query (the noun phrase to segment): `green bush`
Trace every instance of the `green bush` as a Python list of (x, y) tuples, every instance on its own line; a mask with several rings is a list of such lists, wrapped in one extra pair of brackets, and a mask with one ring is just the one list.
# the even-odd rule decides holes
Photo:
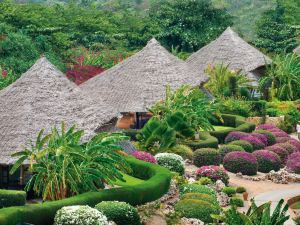
[(267, 102), (264, 100), (260, 100), (258, 101), (251, 101), (252, 108), (251, 112), (252, 112), (251, 114), (255, 116), (259, 116), (263, 117), (267, 115), (266, 114)]
[(266, 130), (262, 130), (262, 129), (260, 130), (256, 130), (252, 133), (256, 133), (264, 135), (266, 138), (267, 136), (268, 145), (271, 146), (269, 145), (274, 145), (276, 142), (276, 138), (272, 133), (272, 132)]
[(155, 156), (156, 160), (158, 165), (168, 169), (173, 172), (179, 173), (179, 175), (183, 175), (185, 171), (184, 162), (182, 157), (176, 154), (170, 153), (160, 153), (156, 155)]
[(172, 148), (167, 150), (166, 152), (171, 153), (173, 153), (179, 155), (184, 159), (188, 159), (192, 160), (193, 156), (193, 150), (189, 147), (185, 145), (177, 145)]
[(203, 148), (218, 148), (218, 139), (210, 135), (209, 132), (206, 132), (202, 131), (204, 132), (199, 132), (200, 136), (200, 140), (188, 140), (182, 141), (182, 144), (186, 145), (193, 149), (195, 151), (196, 149)]
[(269, 108), (266, 110), (266, 114), (271, 117), (276, 117), (280, 115), (280, 111), (278, 109), (274, 108)]
[(183, 195), (187, 193), (199, 193), (212, 195), (216, 196), (216, 192), (212, 189), (208, 187), (203, 185), (193, 184), (185, 184), (180, 186), (180, 194)]
[(56, 211), (65, 206), (80, 205), (88, 205), (92, 207), (102, 201), (123, 201), (133, 205), (138, 205), (153, 201), (164, 195), (169, 189), (171, 179), (171, 175), (169, 171), (157, 165), (144, 162), (131, 157), (125, 158), (132, 168), (135, 177), (145, 180), (146, 181), (136, 185), (102, 190), (97, 192), (90, 192), (82, 194), (69, 198), (57, 201), (42, 203), (44, 204), (36, 204), (0, 209), (0, 225), (15, 225), (22, 222), (31, 223), (37, 225), (53, 225), (53, 222)]
[(205, 223), (209, 223), (213, 222), (213, 221), (210, 215), (213, 214), (219, 214), (220, 212), (220, 208), (219, 206), (215, 206), (207, 202), (202, 200), (190, 199), (183, 199), (185, 200), (180, 200), (175, 206), (175, 211), (179, 213), (182, 217), (199, 219)]
[(128, 225), (140, 225), (141, 223), (139, 215), (137, 209), (125, 202), (111, 201), (103, 201), (95, 206), (95, 208), (101, 212), (106, 216), (109, 221), (113, 221), (117, 224)]
[(5, 190), (1, 189), (0, 192), (0, 208), (15, 206), (21, 206), (25, 205), (26, 201), (26, 192), (22, 191), (9, 190)]
[(213, 184), (213, 182), (210, 178), (206, 177), (202, 177), (196, 182), (200, 184), (200, 185), (204, 185)]
[(251, 152), (249, 153), (253, 152), (253, 148), (252, 144), (247, 141), (241, 140), (235, 140), (237, 141), (233, 141), (228, 144), (233, 145), (237, 145), (242, 147), (246, 152)]
[(219, 152), (220, 154), (222, 160), (226, 154), (230, 152), (237, 151), (245, 151), (241, 146), (232, 144), (231, 142), (230, 144), (223, 145), (219, 148)]
[(187, 193), (185, 194), (181, 197), (182, 201), (184, 199), (192, 199), (205, 201), (213, 205), (218, 206), (219, 203), (218, 202), (216, 196), (211, 195), (207, 194), (199, 193)]
[(232, 195), (236, 194), (236, 188), (234, 187), (225, 187), (222, 189), (222, 193), (223, 192), (229, 196), (234, 196)]
[(209, 165), (219, 165), (221, 161), (220, 154), (218, 150), (217, 149), (207, 148), (203, 148), (195, 151), (193, 157), (193, 164), (199, 167)]
[(240, 186), (236, 188), (236, 193), (242, 193), (246, 192), (246, 188), (245, 188), (241, 186)]
[(126, 129), (121, 131), (127, 136), (129, 136), (132, 141), (137, 141), (137, 135), (139, 131), (140, 130), (132, 129)]
[(238, 197), (232, 197), (230, 200), (230, 205), (240, 207), (244, 207), (244, 203), (243, 199), (242, 199)]

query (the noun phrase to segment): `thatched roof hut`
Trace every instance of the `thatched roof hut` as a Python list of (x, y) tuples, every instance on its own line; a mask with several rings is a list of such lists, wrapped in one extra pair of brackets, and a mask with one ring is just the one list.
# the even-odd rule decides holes
[(294, 53), (300, 56), (300, 46), (299, 46), (293, 50)]
[(166, 85), (169, 85), (173, 89), (177, 88), (184, 84), (199, 86), (208, 80), (208, 77), (203, 74), (202, 76), (196, 74), (188, 67), (186, 63), (171, 54), (154, 39), (151, 39), (148, 43), (142, 50), (112, 68), (82, 84), (81, 88), (96, 99), (101, 98), (105, 99), (106, 103), (110, 104), (120, 112), (146, 112), (148, 108), (158, 101), (164, 98)]
[[(30, 140), (35, 141), (39, 131), (44, 128), (46, 132), (55, 125), (59, 126), (63, 120), (68, 127), (74, 124), (86, 131), (86, 137), (92, 134), (97, 128), (110, 120), (114, 115), (112, 109), (104, 105), (100, 98), (98, 101), (97, 108), (90, 98), (82, 94), (81, 90), (77, 87), (62, 73), (45, 58), (41, 58), (24, 74), (15, 82), (0, 92), (0, 163), (8, 165), (13, 163), (15, 159), (11, 157), (11, 154), (24, 148), (24, 146), (28, 146)], [(99, 107), (102, 103), (103, 108)]]
[(271, 59), (249, 44), (235, 33), (229, 26), (218, 38), (202, 48), (193, 54), (187, 59), (187, 63), (194, 69), (199, 71), (204, 74), (204, 72), (208, 65), (222, 64), (228, 65), (229, 63), (229, 67), (234, 70), (242, 70), (250, 79), (255, 81), (251, 85), (257, 85), (257, 81), (262, 74), (263, 74), (263, 70), (267, 64), (271, 63)]

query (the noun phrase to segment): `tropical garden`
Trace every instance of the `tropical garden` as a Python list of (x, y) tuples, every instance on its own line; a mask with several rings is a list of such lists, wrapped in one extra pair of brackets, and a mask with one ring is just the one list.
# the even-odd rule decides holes
[[(148, 40), (155, 37), (174, 55), (184, 60), (194, 52), (214, 40), (229, 26), (233, 26), (245, 39), (272, 59), (255, 88), (250, 85), (251, 81), (242, 70), (232, 71), (229, 64), (207, 65), (205, 73), (210, 79), (204, 86), (214, 98), (209, 97), (197, 88), (185, 84), (174, 91), (167, 85), (164, 99), (155, 103), (149, 110), (151, 117), (141, 129), (128, 129), (115, 132), (102, 132), (87, 138), (84, 131), (71, 124), (61, 123), (60, 127), (52, 127), (50, 131), (41, 130), (29, 146), (11, 156), (17, 160), (10, 168), (11, 175), (20, 170), (24, 172), (26, 185), (23, 190), (0, 190), (0, 225), (30, 224), (37, 225), (120, 225), (161, 224), (173, 225), (212, 224), (279, 225), (300, 223), (299, 197), (300, 179), (300, 142), (295, 134), (300, 114), (300, 57), (292, 51), (300, 44), (300, 5), (294, 0), (278, 0), (268, 1), (261, 7), (254, 7), (264, 1), (202, 0), (147, 0), (49, 1), (5, 1), (0, 1), (0, 90), (4, 89), (22, 76), (43, 54), (73, 82), (79, 85), (122, 61), (144, 47)], [(279, 199), (266, 199), (264, 194), (279, 195)], [(255, 19), (248, 28), (244, 26), (254, 15)]]

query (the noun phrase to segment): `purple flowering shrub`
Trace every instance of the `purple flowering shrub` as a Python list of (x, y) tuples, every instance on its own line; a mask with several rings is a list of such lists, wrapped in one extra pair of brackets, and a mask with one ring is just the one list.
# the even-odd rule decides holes
[(277, 127), (275, 125), (271, 124), (260, 124), (262, 125), (258, 125), (256, 129), (257, 129), (260, 130), (258, 129), (267, 130), (276, 129)]
[(241, 172), (244, 175), (256, 175), (257, 173), (258, 167), (258, 163), (256, 157), (250, 153), (246, 152), (231, 152), (227, 154), (226, 154), (223, 161), (223, 165), (226, 170), (231, 172), (233, 173), (237, 173)]
[(258, 138), (265, 146), (268, 146), (268, 140), (267, 136), (266, 136), (262, 134), (256, 133), (252, 133), (251, 136), (254, 137)]
[(289, 135), (285, 132), (282, 131), (278, 132), (272, 132), (273, 134), (276, 138), (283, 137), (289, 137)]
[(243, 140), (248, 141), (251, 145), (252, 143), (253, 149), (254, 150), (259, 150), (265, 148), (263, 147), (267, 147), (266, 146), (261, 140), (254, 136), (250, 135), (243, 137), (240, 139)]
[(299, 174), (300, 174), (300, 152), (296, 152), (292, 154), (291, 154), (288, 159), (287, 162), (287, 168), (293, 172)]
[(157, 162), (154, 156), (149, 153), (140, 151), (134, 151), (132, 154), (132, 156), (136, 158), (137, 159), (147, 162), (151, 163), (156, 164)]
[(276, 139), (276, 143), (284, 143), (289, 141), (290, 139), (290, 137), (277, 137)]
[(291, 139), (288, 140), (287, 143), (292, 144), (296, 149), (296, 151), (300, 151), (300, 141), (296, 140), (291, 138)]
[(266, 150), (258, 150), (251, 153), (256, 157), (258, 164), (258, 171), (260, 172), (267, 173), (271, 171), (272, 170), (277, 171), (279, 170), (281, 165), (281, 161), (279, 157), (276, 153)]
[(277, 145), (281, 147), (286, 150), (289, 154), (291, 154), (297, 151), (297, 148), (293, 145), (287, 142), (283, 143), (278, 143)]
[(286, 161), (289, 154), (288, 151), (283, 148), (277, 144), (270, 146), (264, 149), (270, 151), (271, 151), (275, 153), (280, 157), (281, 161), (282, 164), (284, 165)]
[(267, 143), (268, 141), (267, 145), (269, 146), (275, 144), (276, 142), (275, 136), (272, 134), (273, 133), (267, 130), (263, 130), (259, 129), (261, 130), (255, 130), (254, 133), (262, 134), (263, 135), (267, 138)]
[(248, 134), (244, 132), (234, 131), (232, 132), (231, 132), (226, 136), (225, 141), (226, 144), (233, 141), (239, 140), (243, 137), (245, 137), (249, 135), (250, 134)]
[(206, 177), (210, 178), (211, 180), (215, 182), (218, 180), (222, 180), (223, 183), (227, 185), (228, 185), (229, 181), (229, 177), (226, 170), (223, 168), (219, 166), (201, 166), (196, 172), (197, 178)]

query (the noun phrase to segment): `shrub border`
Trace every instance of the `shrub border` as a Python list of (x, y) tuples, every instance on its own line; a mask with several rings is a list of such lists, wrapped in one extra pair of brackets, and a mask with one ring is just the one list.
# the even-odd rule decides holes
[(91, 192), (82, 194), (62, 200), (31, 205), (11, 207), (0, 209), (0, 225), (15, 225), (22, 222), (31, 223), (37, 225), (53, 225), (53, 221), (56, 211), (65, 206), (78, 205), (88, 205), (92, 207), (102, 201), (112, 201), (114, 200), (127, 202), (132, 205), (137, 205), (156, 200), (165, 194), (169, 189), (171, 178), (171, 174), (168, 170), (157, 165), (138, 160), (132, 157), (126, 157), (127, 162), (131, 165), (135, 177), (146, 179), (146, 181), (140, 184), (128, 187), (124, 187), (102, 190), (98, 192)]

